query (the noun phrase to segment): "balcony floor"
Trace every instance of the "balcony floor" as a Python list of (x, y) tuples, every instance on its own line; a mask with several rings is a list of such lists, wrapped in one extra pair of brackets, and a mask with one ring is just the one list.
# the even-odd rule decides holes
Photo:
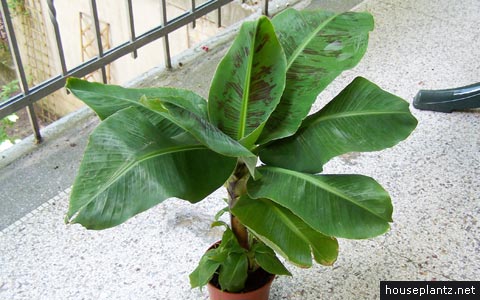
[[(173, 198), (115, 228), (103, 231), (87, 231), (77, 225), (67, 226), (62, 221), (67, 208), (69, 188), (88, 134), (97, 122), (87, 111), (87, 117), (76, 123), (75, 127), (56, 134), (57, 138), (46, 142), (35, 151), (1, 169), (0, 186), (2, 197), (0, 232), (0, 299), (207, 299), (206, 290), (190, 289), (188, 275), (194, 268), (204, 250), (220, 237), (220, 231), (208, 227), (215, 213), (222, 206), (223, 191), (217, 191), (206, 200), (194, 206)], [(477, 280), (480, 270), (480, 111), (456, 112), (449, 114), (418, 110), (410, 108), (419, 121), (417, 129), (408, 139), (394, 148), (379, 152), (346, 155), (328, 162), (325, 173), (358, 173), (373, 177), (389, 191), (394, 203), (394, 220), (391, 231), (378, 238), (360, 241), (340, 240), (340, 257), (333, 267), (314, 266), (310, 269), (289, 268), (294, 276), (277, 278), (274, 282), (270, 299), (308, 300), (313, 299), (379, 299), (379, 280)], [(356, 76), (362, 76), (411, 102), (418, 89), (440, 89), (457, 87), (478, 82), (480, 77), (480, 4), (478, 0), (452, 1), (403, 0), (367, 0), (354, 9), (370, 11), (375, 17), (376, 27), (371, 36), (369, 48), (362, 62), (354, 69), (343, 73), (317, 100), (316, 110), (334, 96)], [(153, 72), (136, 85), (173, 85), (190, 88), (206, 96), (209, 81), (217, 63), (229, 44), (211, 42), (209, 53), (198, 57), (195, 64), (186, 63), (170, 72)]]

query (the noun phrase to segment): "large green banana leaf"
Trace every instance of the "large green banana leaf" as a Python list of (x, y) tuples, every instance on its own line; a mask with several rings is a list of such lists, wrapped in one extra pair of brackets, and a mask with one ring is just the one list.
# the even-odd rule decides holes
[(191, 91), (183, 89), (165, 87), (149, 88), (126, 88), (115, 85), (107, 85), (99, 83), (90, 82), (76, 78), (68, 78), (66, 88), (95, 111), (102, 121), (109, 116), (122, 109), (132, 106), (141, 107), (139, 101), (142, 97), (162, 99), (165, 102), (171, 102), (192, 112), (203, 118), (207, 118), (207, 103), (205, 99)]
[(358, 77), (327, 105), (323, 109), (307, 118), (302, 124), (301, 128), (294, 136), (275, 141), (260, 151), (260, 159), (268, 164), (303, 172), (314, 173), (320, 173), (324, 164), (332, 158), (345, 153), (357, 151), (376, 151), (391, 147), (408, 137), (417, 124), (417, 120), (410, 113), (408, 103), (402, 99), (381, 89), (376, 85), (361, 77)]
[(244, 144), (253, 145), (268, 118), (278, 103), (285, 85), (285, 69), (286, 63), (284, 53), (278, 41), (272, 25), (269, 19), (261, 16), (257, 21), (245, 22), (242, 26), (238, 35), (228, 52), (220, 63), (214, 76), (209, 94), (208, 109), (211, 122), (232, 138), (239, 140), (249, 140)]
[(233, 214), (257, 236), (265, 243), (294, 264), (304, 267), (308, 267), (312, 265), (312, 251), (316, 261), (321, 264), (326, 265), (331, 265), (336, 260), (338, 252), (338, 243), (336, 239), (331, 237), (326, 236), (314, 230), (289, 210), (267, 199), (252, 199), (244, 195), (232, 209)]
[(289, 136), (296, 132), (302, 121), (307, 115), (318, 94), (335, 78), (344, 70), (354, 67), (364, 55), (368, 42), (368, 32), (373, 29), (373, 17), (367, 13), (349, 12), (338, 14), (322, 11), (297, 11), (293, 9), (288, 9), (273, 18), (272, 22), (276, 31), (287, 58), (287, 68), (286, 85), (281, 101), (267, 122), (258, 143), (264, 143), (271, 140)]
[(165, 118), (183, 129), (194, 137), (201, 143), (213, 151), (223, 155), (234, 157), (246, 157), (257, 158), (251, 152), (238, 142), (225, 134), (212, 124), (206, 119), (186, 109), (168, 102), (165, 102), (157, 98), (150, 98), (142, 97), (139, 103), (156, 112)]
[(90, 229), (102, 229), (115, 226), (135, 215), (171, 197), (177, 197), (194, 203), (199, 201), (222, 185), (230, 175), (236, 165), (236, 159), (223, 156), (209, 150), (192, 138), (175, 139), (165, 135), (135, 108), (131, 107), (117, 112), (103, 121), (92, 133), (71, 193), (70, 202), (67, 219), (70, 223), (79, 223)]
[[(372, 178), (360, 175), (314, 175), (273, 167), (263, 167), (259, 169), (263, 176), (256, 181), (250, 180), (247, 186), (248, 192), (251, 198), (266, 198), (288, 209), (314, 229), (329, 236), (357, 239), (374, 237), (384, 233), (388, 230), (393, 209), (388, 193)], [(242, 222), (248, 222), (239, 217)], [(239, 212), (234, 210), (235, 215)]]
[(96, 112), (100, 119), (103, 120), (109, 116), (122, 109), (132, 106), (136, 107), (140, 111), (153, 123), (162, 123), (160, 127), (163, 133), (169, 136), (173, 136), (185, 132), (182, 128), (157, 114), (152, 114), (149, 109), (144, 108), (140, 103), (140, 99), (145, 98), (160, 98), (167, 102), (172, 102), (192, 112), (201, 117), (206, 119), (208, 115), (207, 110), (207, 103), (205, 99), (191, 91), (182, 89), (160, 87), (156, 88), (126, 88), (115, 85), (107, 85), (88, 81), (73, 77), (67, 79), (67, 83), (66, 88), (85, 103)]

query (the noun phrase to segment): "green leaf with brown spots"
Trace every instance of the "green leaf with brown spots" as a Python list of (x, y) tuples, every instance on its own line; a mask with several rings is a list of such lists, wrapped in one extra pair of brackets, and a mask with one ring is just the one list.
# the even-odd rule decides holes
[(289, 136), (295, 133), (303, 120), (309, 112), (313, 103), (320, 92), (343, 71), (354, 67), (360, 60), (366, 51), (368, 40), (368, 32), (373, 29), (373, 17), (368, 13), (348, 12), (339, 14), (323, 11), (297, 11), (293, 9), (287, 9), (271, 20), (287, 57), (287, 70), (285, 91), (280, 102), (266, 124), (258, 142), (261, 144), (276, 139)]
[(103, 229), (115, 226), (171, 197), (176, 197), (194, 203), (199, 202), (223, 184), (235, 168), (236, 159), (218, 154), (208, 149), (192, 138), (166, 135), (169, 131), (163, 130), (165, 123), (153, 124), (141, 111), (134, 107), (129, 107), (115, 113), (107, 118), (92, 132), (70, 195), (70, 203), (66, 219), (70, 223), (78, 223), (89, 229)]
[(156, 98), (182, 107), (202, 117), (207, 118), (207, 101), (202, 97), (191, 91), (183, 89), (168, 87), (140, 88), (127, 88), (115, 85), (110, 85), (83, 80), (78, 78), (70, 77), (67, 81), (66, 87), (70, 92), (96, 112), (99, 118), (103, 120), (115, 113), (125, 108), (133, 106), (143, 112), (142, 106), (139, 100), (143, 98)]
[(150, 98), (143, 97), (139, 102), (146, 107), (157, 113), (186, 131), (198, 141), (213, 151), (226, 156), (235, 157), (245, 157), (249, 159), (257, 158), (253, 154), (240, 143), (225, 134), (207, 120), (194, 112), (177, 105), (173, 104), (175, 102), (165, 102), (160, 99)]
[(228, 135), (234, 139), (242, 142), (245, 146), (249, 147), (253, 145), (260, 134), (265, 123), (279, 102), (285, 85), (285, 74), (286, 62), (283, 50), (277, 38), (270, 20), (265, 17), (260, 17), (257, 21), (245, 22), (228, 52), (220, 63), (213, 79), (209, 95), (208, 108), (210, 121)]

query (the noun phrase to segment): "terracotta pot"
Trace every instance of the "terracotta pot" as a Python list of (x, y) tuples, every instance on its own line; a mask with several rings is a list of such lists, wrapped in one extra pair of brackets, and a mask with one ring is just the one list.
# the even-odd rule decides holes
[(275, 276), (273, 274), (270, 279), (266, 284), (259, 288), (255, 290), (249, 292), (243, 293), (230, 293), (222, 291), (210, 283), (206, 286), (210, 296), (210, 300), (268, 300), (269, 296), (270, 288)]

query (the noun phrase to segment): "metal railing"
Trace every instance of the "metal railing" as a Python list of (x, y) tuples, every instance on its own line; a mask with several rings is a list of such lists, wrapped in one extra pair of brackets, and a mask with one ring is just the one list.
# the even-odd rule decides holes
[[(9, 10), (7, 0), (1, 0), (1, 11), (8, 38), (9, 46), (15, 66), (20, 86), (21, 93), (5, 101), (0, 104), (0, 119), (5, 117), (23, 108), (27, 109), (36, 142), (41, 142), (42, 139), (38, 122), (33, 106), (34, 103), (64, 87), (68, 77), (83, 77), (97, 70), (101, 70), (103, 83), (107, 81), (105, 66), (128, 54), (136, 58), (138, 49), (163, 37), (165, 68), (171, 68), (170, 48), (168, 35), (178, 29), (188, 24), (195, 26), (195, 21), (201, 17), (213, 11), (218, 10), (218, 26), (221, 26), (221, 7), (234, 0), (211, 0), (197, 6), (195, 0), (191, 0), (191, 10), (171, 20), (167, 20), (166, 0), (161, 0), (162, 14), (162, 19), (160, 24), (149, 31), (137, 36), (135, 32), (135, 22), (133, 14), (132, 0), (124, 0), (126, 4), (130, 39), (122, 44), (108, 50), (103, 51), (96, 0), (90, 0), (90, 7), (93, 18), (96, 43), (98, 50), (98, 55), (83, 63), (71, 69), (67, 69), (61, 37), (55, 9), (54, 0), (46, 0), (48, 7), (50, 19), (54, 32), (58, 57), (61, 68), (61, 74), (50, 78), (42, 83), (33, 86), (29, 86), (22, 61)], [(268, 15), (268, 0), (264, 0), (263, 13)]]

